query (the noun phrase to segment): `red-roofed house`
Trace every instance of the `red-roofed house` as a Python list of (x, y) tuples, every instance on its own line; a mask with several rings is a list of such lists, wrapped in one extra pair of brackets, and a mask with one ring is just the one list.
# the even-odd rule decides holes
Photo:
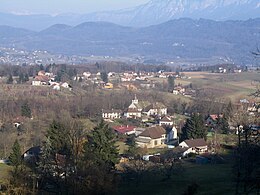
[(44, 75), (40, 75), (42, 76), (36, 76), (32, 82), (32, 85), (36, 86), (43, 85), (48, 85), (49, 83), (49, 77)]
[(123, 134), (128, 135), (135, 134), (135, 131), (136, 127), (134, 126), (130, 126), (126, 125), (128, 126), (114, 126), (113, 129), (119, 134)]

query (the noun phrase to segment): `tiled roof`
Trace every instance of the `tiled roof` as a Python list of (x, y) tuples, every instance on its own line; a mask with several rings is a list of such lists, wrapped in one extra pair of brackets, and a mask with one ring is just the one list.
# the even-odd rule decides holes
[(154, 126), (156, 127), (152, 127), (148, 128), (138, 136), (149, 137), (153, 139), (160, 138), (162, 137), (162, 135), (166, 134), (166, 130), (162, 127), (158, 126)]
[(123, 134), (129, 132), (133, 131), (136, 127), (134, 126), (114, 126), (113, 129), (118, 132)]
[(207, 144), (205, 140), (203, 139), (191, 139), (189, 140), (185, 140), (184, 142), (190, 147), (196, 147), (207, 146)]
[(168, 117), (166, 116), (162, 118), (161, 121), (162, 122), (172, 122), (172, 120)]

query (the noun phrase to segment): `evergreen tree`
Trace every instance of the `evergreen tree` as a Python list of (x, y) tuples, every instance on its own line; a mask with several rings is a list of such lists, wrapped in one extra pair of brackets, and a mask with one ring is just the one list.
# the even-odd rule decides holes
[(70, 153), (69, 150), (70, 149), (69, 144), (69, 133), (64, 124), (61, 123), (54, 120), (47, 131), (47, 136), (49, 139), (53, 154), (58, 153), (64, 154), (68, 154)]
[(202, 138), (206, 139), (207, 134), (207, 130), (204, 124), (204, 121), (202, 115), (198, 114), (192, 114), (191, 118), (187, 119), (187, 120), (183, 128), (182, 127), (181, 140), (192, 139)]
[(23, 73), (20, 73), (19, 76), (19, 80), (18, 81), (20, 84), (25, 82), (25, 78)]
[(29, 75), (26, 73), (24, 77), (24, 82), (30, 81), (29, 80)]
[(101, 75), (100, 75), (103, 82), (107, 83), (108, 81), (108, 76), (106, 72), (101, 72)]
[(38, 164), (38, 169), (44, 174), (42, 175), (46, 175), (51, 172), (52, 166), (51, 166), (53, 159), (53, 154), (52, 149), (51, 142), (49, 137), (47, 137), (47, 138), (41, 149), (41, 151), (40, 160)]
[(11, 165), (15, 166), (16, 167), (20, 166), (22, 163), (22, 157), (21, 148), (19, 143), (18, 140), (16, 140), (13, 145), (11, 155), (10, 153), (9, 159), (11, 163)]
[(174, 78), (173, 76), (169, 76), (168, 79), (168, 92), (172, 92), (174, 88), (175, 83)]
[(27, 102), (25, 103), (21, 106), (21, 115), (26, 117), (31, 118), (32, 117), (31, 110)]
[(13, 78), (11, 74), (10, 74), (7, 80), (7, 84), (13, 84)]
[(225, 115), (222, 117), (219, 116), (217, 122), (217, 129), (221, 131), (221, 133), (226, 134), (229, 132), (229, 127), (228, 120), (227, 120)]
[(115, 144), (115, 135), (113, 131), (108, 127), (108, 125), (103, 122), (101, 122), (93, 131), (91, 135), (88, 137), (88, 141), (85, 145), (85, 154), (87, 158), (91, 156), (90, 160), (91, 159), (98, 165), (107, 164), (110, 168), (114, 168), (115, 165), (118, 161), (118, 148)]

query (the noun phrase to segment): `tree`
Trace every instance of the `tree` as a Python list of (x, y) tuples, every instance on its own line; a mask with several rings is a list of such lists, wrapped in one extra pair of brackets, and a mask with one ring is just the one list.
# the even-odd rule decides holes
[(202, 115), (194, 113), (195, 114), (192, 114), (191, 118), (187, 119), (187, 120), (183, 128), (182, 127), (181, 140), (192, 139), (202, 138), (206, 139), (207, 134), (207, 130), (204, 124), (204, 121)]
[(11, 163), (11, 165), (15, 167), (15, 172), (19, 171), (18, 170), (18, 168), (22, 163), (22, 157), (21, 148), (19, 143), (18, 140), (16, 140), (13, 145), (12, 149), (12, 153), (10, 154), (9, 159)]
[(32, 117), (31, 110), (27, 102), (25, 102), (21, 107), (21, 115), (25, 117), (31, 118)]
[(227, 120), (230, 120), (231, 119), (233, 115), (233, 109), (234, 111), (233, 106), (230, 100), (226, 108), (225, 109), (225, 115)]
[(106, 72), (101, 72), (101, 75), (100, 75), (103, 82), (107, 83), (108, 81), (108, 76)]
[(218, 116), (217, 123), (217, 128), (222, 132), (220, 133), (227, 134), (229, 131), (229, 126), (228, 121), (225, 115), (222, 117)]
[(173, 76), (169, 76), (167, 82), (168, 80), (168, 92), (172, 92), (174, 88), (175, 83), (174, 78)]
[(24, 74), (22, 72), (21, 74), (20, 72), (19, 77), (18, 83), (20, 83), (20, 84), (25, 82)]
[(13, 84), (13, 78), (11, 74), (10, 74), (7, 81), (7, 84)]
[(96, 127), (95, 127), (92, 133), (88, 138), (88, 142), (86, 142), (85, 149), (85, 154), (88, 158), (90, 154), (91, 156), (93, 161), (98, 165), (105, 164), (109, 166), (109, 168), (113, 169), (115, 165), (118, 161), (119, 154), (118, 151), (118, 147), (114, 144), (116, 143), (115, 139), (115, 135), (113, 131), (109, 128), (107, 124), (106, 125), (103, 121)]

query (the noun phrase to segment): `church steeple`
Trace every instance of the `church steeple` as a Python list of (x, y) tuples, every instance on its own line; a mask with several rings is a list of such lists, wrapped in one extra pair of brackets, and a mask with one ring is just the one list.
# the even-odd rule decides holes
[(135, 97), (133, 101), (132, 99), (132, 103), (134, 104), (138, 104), (138, 100), (136, 95), (135, 93)]

